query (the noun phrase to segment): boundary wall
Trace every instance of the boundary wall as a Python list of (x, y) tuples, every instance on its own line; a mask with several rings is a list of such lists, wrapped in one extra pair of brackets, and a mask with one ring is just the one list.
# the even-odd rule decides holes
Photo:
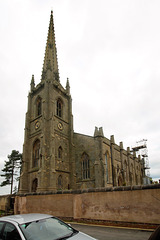
[(18, 194), (15, 198), (14, 210), (15, 214), (32, 213), (44, 213), (53, 215), (62, 218), (69, 218), (73, 220), (93, 220), (109, 221), (124, 222), (137, 223), (156, 224), (160, 224), (160, 184), (154, 184), (156, 185), (133, 186), (115, 187), (96, 189), (90, 189), (70, 191), (59, 191), (47, 193), (36, 193)]
[(0, 195), (0, 210), (1, 210), (5, 212), (7, 212), (10, 208), (10, 204), (12, 195)]

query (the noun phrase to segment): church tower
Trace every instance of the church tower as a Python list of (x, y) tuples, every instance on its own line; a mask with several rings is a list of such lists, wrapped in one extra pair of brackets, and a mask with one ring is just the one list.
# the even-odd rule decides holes
[(22, 171), (20, 179), (20, 184), (19, 193), (36, 192), (45, 192), (54, 191), (60, 189), (67, 189), (74, 188), (75, 181), (74, 180), (74, 172), (73, 149), (73, 126), (72, 105), (72, 101), (70, 93), (70, 87), (68, 78), (65, 89), (60, 82), (55, 38), (53, 18), (53, 12), (51, 11), (50, 21), (46, 46), (41, 80), (39, 84), (35, 87), (34, 75), (32, 76), (28, 98), (28, 109), (26, 114), (25, 133), (23, 151), (23, 162)]

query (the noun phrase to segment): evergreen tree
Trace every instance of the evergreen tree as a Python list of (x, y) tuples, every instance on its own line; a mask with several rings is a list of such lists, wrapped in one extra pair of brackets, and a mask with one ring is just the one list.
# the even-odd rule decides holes
[(20, 171), (22, 163), (22, 154), (15, 150), (12, 150), (12, 152), (9, 156), (8, 154), (8, 161), (5, 161), (4, 168), (1, 170), (5, 173), (0, 175), (1, 177), (5, 177), (5, 179), (0, 185), (1, 187), (9, 185), (11, 185), (11, 189), (10, 194), (12, 194), (13, 190), (13, 184), (14, 180), (18, 181), (20, 177), (14, 178), (20, 174)]

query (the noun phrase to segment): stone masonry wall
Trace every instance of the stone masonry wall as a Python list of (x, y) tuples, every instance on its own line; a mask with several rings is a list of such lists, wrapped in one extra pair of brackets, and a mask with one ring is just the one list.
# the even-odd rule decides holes
[(160, 224), (160, 207), (160, 184), (155, 185), (139, 186), (120, 187), (97, 189), (80, 190), (72, 191), (60, 191), (52, 193), (42, 194), (32, 194), (20, 195), (16, 196), (15, 203), (15, 214), (20, 213), (44, 213), (51, 214), (55, 216), (64, 218), (81, 219), (85, 219), (113, 221), (139, 223)]

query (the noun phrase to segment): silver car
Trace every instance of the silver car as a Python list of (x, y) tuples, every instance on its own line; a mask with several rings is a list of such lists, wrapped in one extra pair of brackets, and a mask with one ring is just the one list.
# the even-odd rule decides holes
[(93, 238), (83, 233), (76, 230), (69, 225), (65, 223), (57, 218), (47, 214), (39, 214), (35, 213), (37, 214), (30, 214), (14, 215), (2, 217), (0, 219), (0, 240), (62, 240), (66, 239), (77, 240), (93, 240), (96, 238)]

